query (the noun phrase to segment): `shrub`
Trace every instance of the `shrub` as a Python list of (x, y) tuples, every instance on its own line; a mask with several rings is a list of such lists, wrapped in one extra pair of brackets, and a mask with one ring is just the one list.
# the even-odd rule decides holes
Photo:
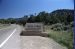
[(74, 21), (73, 21), (71, 22), (70, 23), (71, 27), (74, 27)]
[(52, 30), (59, 31), (63, 29), (63, 25), (60, 23), (55, 23), (57, 24), (53, 24), (51, 28)]

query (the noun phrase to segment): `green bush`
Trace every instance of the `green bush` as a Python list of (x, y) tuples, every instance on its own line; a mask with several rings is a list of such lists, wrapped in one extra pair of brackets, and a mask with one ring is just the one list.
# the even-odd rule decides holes
[(73, 22), (69, 22), (71, 23), (67, 25), (59, 23), (57, 23), (52, 25), (51, 29), (55, 31), (65, 31), (72, 30), (72, 29), (74, 26), (74, 21), (71, 21)]
[(60, 23), (55, 23), (57, 24), (53, 24), (51, 28), (52, 30), (59, 31), (63, 29), (63, 25)]

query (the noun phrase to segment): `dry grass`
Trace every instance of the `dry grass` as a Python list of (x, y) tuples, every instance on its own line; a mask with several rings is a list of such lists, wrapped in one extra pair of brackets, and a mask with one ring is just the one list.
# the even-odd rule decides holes
[(68, 49), (73, 49), (74, 45), (73, 47), (74, 42), (74, 38), (73, 35), (74, 37), (73, 33), (74, 35), (73, 31), (69, 32), (65, 31), (54, 31), (50, 29), (50, 26), (46, 26), (45, 25), (44, 30), (48, 32), (50, 38), (52, 38), (57, 42), (62, 45), (68, 47)]
[(11, 25), (5, 24), (0, 24), (0, 29), (5, 28)]

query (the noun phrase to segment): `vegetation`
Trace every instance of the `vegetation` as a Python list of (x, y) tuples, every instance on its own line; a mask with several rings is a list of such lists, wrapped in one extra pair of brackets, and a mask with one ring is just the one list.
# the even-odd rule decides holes
[[(58, 26), (57, 24), (55, 24), (48, 26), (47, 25), (44, 27), (46, 32), (48, 32), (50, 38), (52, 38), (57, 42), (62, 45), (67, 47), (69, 49), (74, 49), (74, 25), (73, 27), (74, 23), (72, 21), (66, 28), (60, 24), (58, 22)], [(63, 27), (64, 29), (64, 30), (62, 29)], [(65, 29), (66, 29), (67, 30), (65, 30)]]
[(59, 9), (61, 10), (56, 10), (50, 13), (44, 12), (46, 11), (41, 12), (36, 15), (33, 15), (33, 14), (29, 16), (25, 15), (24, 17), (20, 18), (14, 18), (16, 19), (12, 18), (4, 19), (0, 19), (0, 23), (14, 23), (21, 24), (25, 25), (26, 22), (41, 22), (47, 25), (49, 25), (57, 23), (62, 23), (66, 25), (67, 25), (71, 22), (74, 21), (74, 15), (73, 17), (74, 13), (73, 10), (65, 9)]
[(9, 24), (0, 24), (0, 29), (5, 28), (11, 25)]
[(62, 45), (66, 46), (68, 49), (74, 49), (74, 43), (73, 32), (69, 32), (57, 31), (52, 31), (49, 33), (49, 37), (54, 39), (54, 40)]

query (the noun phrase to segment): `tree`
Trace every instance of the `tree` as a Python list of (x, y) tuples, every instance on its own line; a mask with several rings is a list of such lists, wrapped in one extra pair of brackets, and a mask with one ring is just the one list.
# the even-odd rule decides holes
[(35, 16), (34, 15), (30, 15), (30, 17), (29, 17), (27, 22), (31, 22), (29, 23), (35, 22)]

